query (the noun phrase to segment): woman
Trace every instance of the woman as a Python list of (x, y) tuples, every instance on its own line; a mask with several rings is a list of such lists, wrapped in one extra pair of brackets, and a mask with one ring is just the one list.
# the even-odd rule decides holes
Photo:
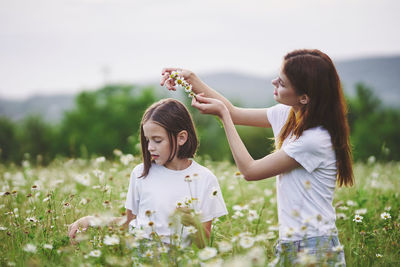
[[(276, 252), (283, 264), (292, 264), (296, 262), (298, 252), (306, 252), (318, 262), (339, 263), (345, 264), (344, 253), (337, 237), (335, 222), (336, 214), (332, 204), (335, 184), (352, 186), (353, 182), (351, 151), (349, 141), (349, 129), (346, 116), (346, 106), (338, 74), (332, 61), (327, 55), (318, 50), (296, 50), (285, 55), (279, 76), (272, 81), (274, 87), (274, 98), (279, 104), (269, 108), (259, 109), (246, 109), (233, 106), (227, 99), (206, 85), (191, 71), (173, 68), (163, 69), (161, 84), (171, 90), (175, 90), (175, 80), (170, 78), (171, 72), (176, 71), (192, 86), (193, 92), (197, 94), (191, 104), (202, 113), (216, 115), (221, 118), (234, 159), (240, 171), (247, 181), (261, 180), (278, 175), (276, 181), (279, 228), (279, 239), (277, 243)], [(254, 160), (248, 152), (236, 130), (234, 124), (262, 127), (272, 127), (275, 136), (276, 150), (262, 159)]]

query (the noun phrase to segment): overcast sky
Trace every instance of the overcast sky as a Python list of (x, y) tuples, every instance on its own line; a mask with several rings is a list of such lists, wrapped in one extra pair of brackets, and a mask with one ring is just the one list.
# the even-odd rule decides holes
[(215, 71), (236, 71), (259, 76), (272, 74), (278, 71), (284, 53), (297, 48), (317, 48), (327, 53), (335, 60), (367, 56), (400, 54), (400, 1), (394, 0), (203, 0), (0, 0), (0, 97), (12, 99), (23, 98), (37, 94), (75, 93), (83, 89), (99, 87), (106, 80), (110, 82), (129, 82), (158, 81), (160, 70), (165, 66), (176, 66), (188, 68), (200, 74)]

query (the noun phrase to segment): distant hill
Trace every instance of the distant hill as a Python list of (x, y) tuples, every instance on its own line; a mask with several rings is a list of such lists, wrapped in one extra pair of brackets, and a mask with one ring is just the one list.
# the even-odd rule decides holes
[(376, 96), (382, 100), (384, 104), (396, 107), (400, 107), (400, 56), (393, 56), (391, 57), (379, 57), (363, 58), (336, 62), (335, 64), (339, 73), (345, 92), (351, 96), (355, 94), (355, 83), (362, 82), (367, 86), (372, 88)]
[[(396, 107), (400, 107), (400, 56), (394, 56), (390, 57), (377, 57), (354, 59), (334, 62), (338, 70), (346, 94), (353, 96), (355, 92), (355, 83), (362, 82), (374, 90), (376, 96), (380, 98), (385, 105)], [(273, 89), (271, 83), (276, 74), (261, 77), (238, 73), (230, 72), (225, 73), (205, 74), (200, 76), (205, 82), (227, 97), (233, 102), (245, 107), (264, 107), (274, 103), (273, 96)], [(19, 120), (30, 114), (37, 114), (42, 115), (45, 120), (55, 122), (60, 120), (64, 111), (74, 107), (75, 95), (55, 95), (51, 96), (35, 96), (23, 101), (15, 101), (0, 99), (0, 116), (6, 116), (15, 120)]]
[(26, 100), (22, 101), (12, 100), (8, 100), (0, 99), (0, 116), (6, 116), (15, 120), (20, 120), (29, 115), (38, 115), (42, 116), (44, 120), (51, 122), (55, 122), (60, 120), (64, 111), (69, 110), (73, 108), (75, 104), (74, 100), (76, 95), (51, 95), (49, 96), (41, 95), (31, 97)]
[[(400, 56), (393, 57), (384, 57), (364, 58), (334, 62), (339, 74), (345, 93), (350, 96), (354, 96), (355, 92), (355, 85), (360, 82), (371, 88), (374, 92), (376, 96), (380, 98), (385, 105), (396, 107), (400, 107)], [(236, 100), (243, 104), (243, 106), (263, 107), (273, 102), (272, 88), (271, 81), (277, 74), (260, 77), (245, 75), (238, 73), (217, 73), (217, 74), (201, 76), (207, 84), (216, 89), (224, 95), (234, 101)]]

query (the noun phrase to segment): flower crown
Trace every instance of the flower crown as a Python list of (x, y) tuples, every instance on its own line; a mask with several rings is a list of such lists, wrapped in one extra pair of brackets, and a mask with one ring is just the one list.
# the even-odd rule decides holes
[(192, 90), (192, 85), (183, 78), (185, 77), (181, 77), (178, 72), (179, 71), (174, 71), (170, 73), (170, 78), (174, 80), (176, 84), (182, 88), (183, 88), (190, 98), (196, 97), (196, 95)]

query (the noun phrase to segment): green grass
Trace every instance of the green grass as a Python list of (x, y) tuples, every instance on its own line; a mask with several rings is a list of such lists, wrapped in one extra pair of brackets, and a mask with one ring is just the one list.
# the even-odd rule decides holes
[[(115, 265), (119, 266), (146, 265), (152, 266), (156, 265), (197, 266), (201, 263), (220, 265), (265, 266), (275, 259), (273, 246), (278, 236), (276, 207), (275, 178), (250, 183), (236, 176), (236, 166), (226, 162), (213, 162), (199, 159), (200, 163), (210, 168), (218, 177), (229, 214), (215, 221), (209, 246), (218, 250), (210, 249), (209, 254), (218, 251), (216, 255), (205, 261), (204, 251), (193, 247), (182, 249), (174, 248), (169, 254), (158, 252), (157, 246), (149, 247), (154, 256), (138, 258), (133, 237), (125, 230), (115, 227), (91, 228), (87, 231), (78, 235), (82, 241), (77, 245), (71, 245), (67, 233), (68, 225), (84, 215), (99, 214), (110, 216), (121, 216), (124, 212), (124, 204), (131, 170), (140, 160), (136, 158), (126, 166), (117, 157), (113, 160), (101, 162), (81, 159), (56, 160), (46, 167), (39, 166), (33, 167), (26, 161), (23, 167), (12, 165), (0, 165), (0, 241), (0, 265), (33, 266), (78, 266)], [(339, 238), (344, 248), (348, 266), (400, 266), (400, 215), (399, 211), (400, 163), (370, 163), (355, 165), (356, 186), (349, 188), (336, 189), (334, 204), (339, 217), (336, 222), (339, 232)], [(106, 235), (119, 237), (120, 241), (117, 245), (104, 245), (103, 240)], [(79, 175), (87, 175), (83, 183), (90, 181), (90, 185), (79, 184), (75, 178)], [(217, 245), (224, 241), (233, 247), (225, 252)], [(358, 209), (363, 217), (361, 222), (352, 221)], [(385, 220), (380, 217), (385, 211), (392, 217)], [(93, 170), (100, 170), (104, 177), (97, 177)], [(101, 255), (97, 257), (92, 256), (98, 249)], [(242, 243), (247, 240), (249, 248), (245, 248)], [(33, 245), (35, 249), (29, 252), (29, 244)]]

